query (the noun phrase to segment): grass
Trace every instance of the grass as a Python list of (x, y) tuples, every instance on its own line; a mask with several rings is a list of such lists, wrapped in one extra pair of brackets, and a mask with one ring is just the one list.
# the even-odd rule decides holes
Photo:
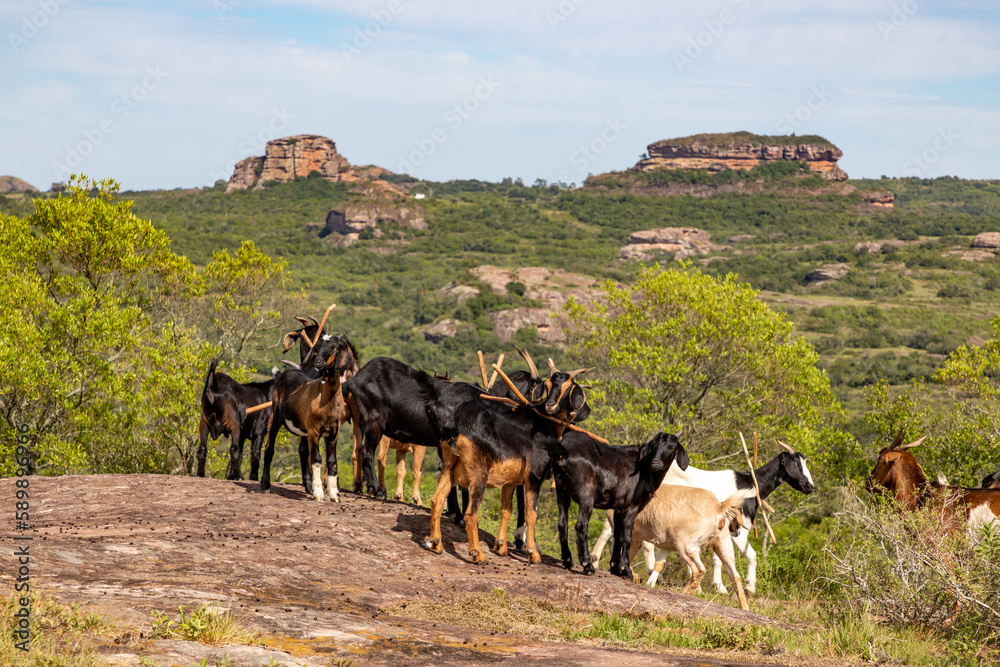
[(178, 639), (197, 642), (213, 646), (240, 645), (262, 645), (260, 634), (246, 629), (235, 617), (229, 607), (223, 609), (218, 605), (202, 605), (188, 612), (183, 606), (179, 608), (177, 620), (171, 619), (166, 613), (156, 610), (152, 611), (153, 619), (150, 639)]
[(753, 608), (771, 616), (794, 619), (784, 625), (740, 625), (717, 620), (640, 614), (621, 614), (570, 608), (531, 598), (511, 595), (500, 587), (488, 593), (461, 595), (447, 601), (403, 600), (380, 608), (382, 613), (449, 624), (483, 631), (523, 634), (549, 640), (564, 641), (655, 652), (683, 652), (739, 654), (741, 660), (763, 661), (779, 654), (781, 663), (808, 665), (849, 665), (872, 662), (933, 667), (948, 665), (981, 665), (974, 651), (950, 645), (945, 639), (927, 631), (888, 628), (867, 612), (830, 607), (818, 601), (799, 601), (754, 599)]

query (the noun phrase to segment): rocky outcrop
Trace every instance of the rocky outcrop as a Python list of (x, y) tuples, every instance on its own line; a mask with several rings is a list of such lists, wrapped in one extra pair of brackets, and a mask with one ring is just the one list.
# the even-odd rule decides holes
[(977, 235), (972, 244), (973, 248), (995, 249), (1000, 248), (1000, 232), (982, 232)]
[(379, 227), (388, 224), (393, 224), (399, 227), (416, 230), (427, 230), (428, 226), (422, 209), (407, 203), (409, 200), (407, 194), (399, 188), (382, 180), (375, 180), (359, 184), (350, 191), (348, 198), (341, 210), (330, 210), (327, 215), (325, 225), (320, 232), (321, 237), (335, 235), (331, 239), (337, 246), (347, 246), (358, 240), (362, 232), (367, 229), (372, 230), (372, 237), (381, 239), (383, 232)]
[(631, 233), (626, 242), (628, 244), (617, 251), (620, 259), (647, 261), (655, 256), (670, 253), (676, 259), (705, 255), (711, 252), (728, 249), (728, 246), (718, 246), (710, 242), (710, 233), (696, 228), (662, 228)]
[(865, 241), (857, 243), (853, 248), (854, 252), (859, 253), (875, 254), (879, 253), (885, 248), (896, 248), (906, 245), (906, 241), (894, 240), (885, 240), (883, 241)]
[(38, 192), (37, 188), (17, 177), (7, 175), (5, 176), (0, 176), (0, 194), (20, 192)]
[(455, 336), (458, 332), (462, 321), (453, 319), (446, 319), (440, 321), (425, 329), (423, 332), (425, 339), (431, 342), (437, 343), (441, 342), (447, 338)]
[(835, 145), (820, 137), (774, 137), (758, 136), (746, 131), (727, 134), (704, 134), (681, 138), (658, 141), (648, 145), (646, 157), (638, 162), (633, 169), (640, 171), (651, 171), (657, 169), (703, 169), (714, 172), (730, 169), (750, 169), (764, 163), (781, 160), (793, 160), (805, 162), (811, 170), (827, 180), (836, 181), (847, 180), (847, 174), (836, 164), (843, 154)]
[(850, 269), (849, 265), (845, 263), (839, 263), (824, 265), (809, 272), (806, 276), (806, 280), (811, 283), (819, 284), (825, 282), (841, 279), (847, 275)]
[[(524, 307), (492, 312), (489, 316), (495, 331), (503, 342), (509, 341), (521, 328), (534, 327), (540, 340), (550, 343), (566, 341), (566, 336), (562, 325), (561, 310), (571, 297), (585, 305), (593, 303), (599, 293), (596, 279), (585, 275), (539, 267), (524, 267), (508, 269), (491, 265), (484, 265), (470, 270), (471, 274), (488, 285), (495, 294), (508, 294), (508, 284), (519, 283), (524, 286), (523, 298), (542, 302), (542, 307)], [(442, 288), (439, 294), (447, 289), (449, 294), (456, 294), (458, 288), (454, 282)]]
[(375, 179), (388, 172), (378, 167), (355, 168), (337, 152), (335, 143), (328, 138), (317, 135), (303, 134), (268, 141), (263, 156), (249, 157), (237, 163), (226, 189), (226, 193), (247, 189), (258, 189), (268, 182), (289, 182), (297, 178), (305, 178), (315, 172), (326, 180), (334, 182), (344, 181), (353, 182)]
[(472, 297), (476, 296), (480, 293), (477, 288), (460, 284), (456, 282), (452, 282), (439, 289), (436, 294), (440, 298), (452, 302), (455, 306), (459, 306)]
[(879, 188), (874, 190), (859, 193), (863, 200), (872, 206), (878, 208), (892, 209), (894, 206), (895, 194), (887, 190)]

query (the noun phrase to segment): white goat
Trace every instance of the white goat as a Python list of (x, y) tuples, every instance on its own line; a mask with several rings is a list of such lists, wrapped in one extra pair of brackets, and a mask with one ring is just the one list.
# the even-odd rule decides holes
[[(639, 513), (634, 525), (630, 561), (638, 552), (641, 541), (651, 542), (660, 551), (676, 551), (688, 566), (692, 580), (681, 590), (685, 595), (699, 591), (706, 569), (699, 556), (704, 549), (710, 549), (720, 559), (733, 583), (742, 609), (748, 609), (740, 577), (735, 567), (735, 558), (728, 528), (731, 521), (742, 522), (740, 507), (744, 500), (755, 495), (754, 489), (739, 490), (720, 503), (711, 492), (699, 488), (671, 485), (661, 485), (645, 508)], [(661, 572), (664, 564), (662, 560), (653, 565), (652, 571)], [(608, 516), (613, 516), (613, 511), (608, 511)]]
[[(760, 489), (761, 498), (765, 498), (784, 481), (801, 493), (808, 494), (814, 490), (815, 486), (804, 456), (785, 444), (781, 443), (786, 450), (764, 465), (755, 470)], [(709, 471), (690, 466), (682, 471), (674, 464), (668, 471), (663, 483), (700, 488), (710, 491), (720, 502), (728, 498), (738, 490), (754, 488), (750, 473), (731, 470)], [(748, 562), (746, 591), (751, 594), (756, 593), (756, 576), (757, 556), (749, 540), (749, 529), (741, 527), (731, 535), (733, 540)], [(654, 587), (660, 573), (654, 570), (654, 563), (665, 558), (663, 553), (654, 554), (654, 546), (644, 542), (643, 548), (647, 569), (650, 573), (647, 585)], [(596, 565), (603, 549), (612, 534), (611, 524), (606, 518), (603, 530), (592, 551), (592, 560)], [(728, 592), (722, 580), (722, 564), (718, 557), (713, 556), (713, 584), (720, 593)], [(756, 497), (748, 499), (743, 505), (742, 513), (748, 524), (755, 518), (758, 507)]]

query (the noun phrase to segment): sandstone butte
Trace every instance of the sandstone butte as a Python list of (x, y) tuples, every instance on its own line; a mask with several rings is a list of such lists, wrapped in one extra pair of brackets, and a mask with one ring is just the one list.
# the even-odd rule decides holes
[(304, 178), (317, 171), (324, 180), (335, 182), (341, 181), (354, 182), (370, 180), (389, 172), (379, 167), (355, 167), (337, 151), (335, 142), (328, 138), (310, 134), (303, 134), (271, 140), (266, 144), (265, 155), (249, 157), (237, 163), (226, 189), (226, 194), (237, 190), (258, 189), (268, 182), (289, 182), (297, 178)]
[(749, 169), (768, 162), (780, 160), (791, 160), (804, 161), (811, 170), (827, 180), (842, 181), (849, 177), (836, 163), (843, 155), (842, 151), (826, 139), (816, 136), (760, 136), (745, 131), (725, 134), (701, 134), (685, 137), (658, 141), (648, 145), (646, 157), (639, 161), (632, 169), (640, 171), (651, 171), (657, 169), (704, 169), (715, 172), (727, 169)]

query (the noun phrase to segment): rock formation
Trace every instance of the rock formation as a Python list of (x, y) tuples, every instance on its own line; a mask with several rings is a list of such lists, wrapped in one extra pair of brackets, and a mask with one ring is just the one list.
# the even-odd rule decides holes
[(976, 248), (995, 249), (1000, 248), (1000, 232), (983, 232), (978, 234), (972, 244), (972, 247)]
[(426, 340), (436, 343), (441, 342), (447, 338), (455, 336), (458, 332), (461, 321), (454, 319), (444, 319), (424, 329), (423, 333)]
[(663, 228), (634, 232), (627, 238), (627, 245), (619, 250), (618, 257), (624, 259), (646, 261), (659, 254), (672, 253), (675, 260), (689, 257), (704, 255), (714, 251), (728, 249), (728, 246), (718, 246), (710, 242), (710, 233), (696, 228)]
[(584, 305), (593, 303), (599, 293), (595, 279), (588, 276), (540, 267), (522, 267), (510, 270), (490, 265), (485, 265), (470, 270), (472, 274), (485, 283), (497, 294), (506, 294), (508, 283), (522, 283), (525, 287), (524, 298), (542, 302), (542, 307), (524, 307), (493, 312), (489, 316), (495, 331), (503, 342), (509, 341), (522, 327), (535, 327), (540, 340), (551, 343), (566, 341), (566, 336), (562, 326), (561, 311), (571, 296)]
[(647, 146), (648, 156), (637, 163), (633, 169), (640, 171), (650, 171), (661, 168), (672, 169), (704, 169), (714, 172), (730, 169), (749, 169), (767, 162), (781, 160), (795, 160), (805, 162), (811, 170), (827, 180), (840, 181), (847, 179), (847, 174), (836, 164), (843, 154), (835, 145), (820, 137), (772, 137), (760, 136), (747, 132), (737, 132), (729, 134), (701, 134), (688, 137), (658, 141)]
[(348, 198), (341, 210), (332, 209), (328, 212), (324, 228), (320, 232), (321, 237), (337, 234), (332, 240), (338, 246), (349, 246), (359, 239), (362, 231), (370, 228), (375, 238), (381, 237), (382, 233), (379, 227), (387, 223), (392, 223), (400, 227), (416, 230), (427, 230), (428, 226), (422, 209), (418, 206), (408, 205), (408, 195), (400, 188), (381, 180), (374, 180), (359, 184), (350, 191)]
[(821, 283), (829, 281), (841, 279), (847, 275), (850, 269), (849, 265), (845, 263), (838, 263), (824, 265), (809, 272), (806, 276), (806, 280), (811, 283)]
[(236, 190), (263, 188), (265, 182), (288, 182), (298, 178), (304, 178), (317, 171), (327, 181), (359, 181), (375, 179), (388, 172), (378, 167), (355, 168), (337, 152), (335, 143), (328, 138), (316, 135), (304, 134), (272, 140), (268, 142), (263, 156), (249, 157), (237, 163), (226, 189), (226, 194)]
[(23, 180), (13, 176), (6, 175), (0, 177), (0, 194), (20, 192), (38, 192), (37, 188)]
[(882, 188), (877, 189), (860, 193), (861, 198), (873, 207), (890, 209), (894, 208), (895, 194)]

